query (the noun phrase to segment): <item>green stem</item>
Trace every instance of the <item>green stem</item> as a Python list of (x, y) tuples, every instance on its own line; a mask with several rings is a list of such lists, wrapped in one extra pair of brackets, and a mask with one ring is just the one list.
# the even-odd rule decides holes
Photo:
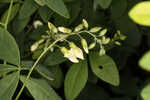
[(62, 39), (57, 39), (59, 40), (54, 41), (48, 48), (44, 50), (40, 56), (38, 58), (34, 64), (29, 71), (29, 72), (23, 84), (23, 85), (20, 90), (15, 99), (16, 100), (18, 100), (25, 87), (30, 76), (32, 72), (40, 60), (51, 48), (52, 47), (59, 41)]
[(73, 35), (79, 34), (84, 32), (88, 32), (86, 31), (80, 31), (82, 32), (74, 33), (73, 33), (67, 36), (61, 37), (63, 38), (58, 39), (51, 44), (47, 49), (45, 49), (35, 62), (29, 71), (29, 72), (23, 84), (23, 85), (20, 90), (15, 99), (16, 100), (18, 100), (26, 85), (28, 80), (29, 79), (32, 72), (36, 66), (39, 62), (40, 60), (51, 48), (52, 47), (58, 42), (61, 40), (65, 39), (70, 36)]
[(0, 22), (0, 25), (4, 26), (5, 24)]
[(11, 0), (9, 8), (8, 13), (4, 26), (4, 27), (7, 31), (7, 27), (11, 13), (13, 2), (13, 0)]

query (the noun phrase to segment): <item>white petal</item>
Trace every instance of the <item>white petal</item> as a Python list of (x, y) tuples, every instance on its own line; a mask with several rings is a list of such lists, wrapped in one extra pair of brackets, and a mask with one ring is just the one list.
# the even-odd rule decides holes
[(69, 51), (73, 52), (74, 55), (78, 58), (82, 59), (83, 60), (84, 59), (82, 50), (80, 48), (76, 48), (76, 49), (71, 48), (71, 50)]
[(79, 62), (75, 55), (74, 54), (71, 50), (68, 50), (70, 51), (63, 56), (69, 59), (69, 60), (75, 63), (78, 63)]

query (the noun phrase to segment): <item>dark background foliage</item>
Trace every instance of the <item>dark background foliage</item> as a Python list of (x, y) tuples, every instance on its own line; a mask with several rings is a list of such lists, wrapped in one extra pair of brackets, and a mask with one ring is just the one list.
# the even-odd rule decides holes
[[(127, 40), (123, 41), (121, 46), (116, 46), (111, 49), (107, 51), (107, 55), (111, 56), (117, 65), (119, 70), (120, 78), (120, 85), (117, 87), (111, 85), (104, 82), (99, 79), (92, 73), (91, 69), (89, 70), (88, 81), (85, 87), (80, 94), (75, 100), (141, 100), (140, 95), (140, 91), (145, 85), (148, 81), (150, 73), (143, 70), (139, 68), (138, 62), (144, 53), (149, 50), (150, 44), (150, 39), (148, 35), (150, 31), (148, 27), (144, 27), (136, 24), (129, 18), (128, 13), (133, 6), (139, 2), (144, 0), (63, 0), (69, 13), (65, 12), (67, 10), (62, 10), (61, 6), (58, 6), (58, 8), (51, 9), (47, 4), (43, 6), (42, 3), (37, 2), (43, 0), (14, 0), (12, 9), (7, 30), (12, 34), (16, 41), (19, 46), (21, 57), (21, 61), (35, 61), (41, 52), (40, 48), (33, 53), (33, 55), (30, 51), (30, 46), (36, 41), (40, 39), (43, 34), (45, 34), (48, 29), (47, 24), (48, 20), (57, 26), (63, 26), (67, 27), (72, 28), (81, 23), (82, 19), (86, 19), (90, 27), (101, 26), (108, 29), (108, 36), (112, 37), (118, 29), (122, 34), (127, 35)], [(40, 62), (40, 64), (48, 69), (56, 80), (54, 81), (46, 80), (48, 84), (52, 86), (58, 95), (59, 95), (65, 100), (64, 89), (64, 80), (69, 68), (71, 64), (67, 59), (66, 60), (60, 52), (56, 50), (56, 51), (52, 53), (48, 53)], [(10, 0), (2, 0), (0, 3), (0, 15), (1, 17), (0, 22), (5, 22)], [(29, 90), (25, 89), (20, 98), (22, 100), (33, 99), (29, 91)], [(43, 76), (37, 74), (38, 72), (38, 68), (37, 71), (33, 72), (31, 76), (38, 79)], [(34, 23), (39, 20), (44, 24), (36, 28), (34, 27)], [(16, 96), (22, 84), (20, 83), (15, 93), (14, 98)], [(31, 63), (26, 63), (22, 62), (22, 65), (27, 65), (28, 67)], [(25, 74), (29, 71), (23, 71), (20, 73)], [(74, 41), (78, 41), (78, 39), (74, 37)], [(54, 0), (44, 0), (49, 1), (55, 2)], [(22, 76), (21, 80), (25, 79)], [(80, 79), (76, 81), (81, 81)], [(70, 16), (70, 18), (66, 18)]]

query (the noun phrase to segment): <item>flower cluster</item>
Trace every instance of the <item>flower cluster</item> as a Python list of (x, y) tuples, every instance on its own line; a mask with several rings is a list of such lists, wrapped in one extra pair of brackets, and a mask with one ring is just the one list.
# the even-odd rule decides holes
[[(82, 61), (84, 58), (83, 50), (87, 55), (89, 52), (89, 50), (93, 49), (97, 45), (98, 45), (100, 49), (99, 50), (99, 54), (100, 56), (105, 55), (106, 51), (105, 50), (105, 45), (110, 44), (108, 43), (113, 43), (117, 45), (121, 45), (120, 40), (125, 40), (126, 36), (125, 36), (118, 31), (117, 32), (112, 39), (106, 36), (107, 31), (108, 30), (101, 27), (94, 27), (90, 29), (89, 28), (88, 22), (84, 19), (83, 19), (81, 24), (80, 24), (74, 28), (74, 30), (62, 26), (58, 27), (54, 26), (52, 23), (48, 22), (48, 26), (49, 30), (46, 32), (49, 34), (42, 36), (42, 39), (34, 43), (31, 47), (31, 51), (33, 52), (38, 48), (40, 44), (44, 43), (46, 48), (52, 43), (56, 40), (58, 40), (60, 42), (67, 42), (69, 47), (69, 49), (65, 46), (60, 46), (57, 44), (56, 44), (50, 49), (52, 50), (55, 48), (53, 47), (58, 47), (62, 53), (63, 53), (64, 57), (68, 58), (71, 62), (78, 63), (80, 58)], [(80, 40), (82, 48), (78, 47), (73, 41), (69, 41), (68, 38), (69, 36), (73, 36), (71, 35), (76, 35), (80, 37)], [(85, 38), (82, 37), (81, 33), (86, 34), (92, 36), (92, 41), (89, 45)]]

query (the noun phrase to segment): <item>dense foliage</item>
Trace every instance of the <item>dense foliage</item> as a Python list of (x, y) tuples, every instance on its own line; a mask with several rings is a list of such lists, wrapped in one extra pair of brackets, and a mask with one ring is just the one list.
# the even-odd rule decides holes
[(0, 100), (25, 100), (29, 99), (34, 100), (150, 100), (150, 83), (149, 79), (150, 63), (150, 51), (148, 51), (150, 46), (149, 30), (150, 22), (150, 1), (136, 0), (0, 0), (0, 90)]

